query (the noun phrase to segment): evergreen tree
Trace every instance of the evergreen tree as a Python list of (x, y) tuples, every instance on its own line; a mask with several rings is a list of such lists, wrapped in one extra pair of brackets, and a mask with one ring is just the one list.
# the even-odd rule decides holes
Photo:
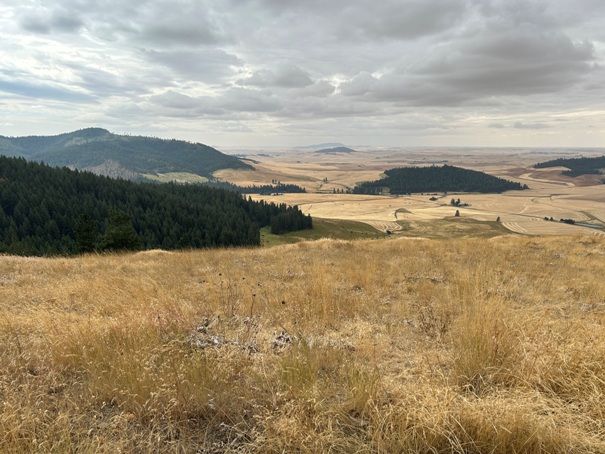
[(142, 244), (141, 240), (134, 228), (131, 219), (129, 215), (123, 211), (119, 210), (111, 210), (108, 226), (103, 237), (102, 248), (106, 250), (133, 250), (140, 249)]
[[(495, 177), (485, 173), (452, 166), (445, 165), (440, 167), (435, 166), (427, 167), (410, 167), (390, 169), (383, 173), (387, 176), (380, 180), (362, 183), (354, 189), (353, 193), (378, 194), (384, 193), (384, 188), (388, 188), (391, 194), (400, 194), (453, 191), (488, 193), (500, 193), (504, 191), (528, 189), (519, 183)], [(459, 205), (460, 201), (452, 199), (451, 205)]]
[(84, 214), (80, 216), (75, 227), (76, 243), (77, 252), (84, 253), (93, 252), (95, 249), (97, 244), (98, 232), (97, 226), (92, 217), (88, 214)]
[(595, 157), (589, 158), (585, 157), (575, 158), (561, 158), (545, 162), (535, 164), (534, 168), (545, 168), (559, 166), (566, 167), (570, 169), (560, 172), (564, 175), (574, 177), (586, 174), (603, 174), (602, 169), (605, 168), (605, 156), (601, 156), (599, 157)]
[(200, 248), (223, 246), (252, 246), (260, 244), (260, 227), (269, 226), (275, 221), (277, 231), (284, 232), (311, 227), (311, 219), (295, 207), (245, 199), (237, 192), (200, 185), (154, 184), (133, 182), (102, 177), (86, 172), (73, 171), (66, 168), (59, 169), (17, 158), (0, 157), (0, 253), (31, 255), (67, 254), (107, 249)]

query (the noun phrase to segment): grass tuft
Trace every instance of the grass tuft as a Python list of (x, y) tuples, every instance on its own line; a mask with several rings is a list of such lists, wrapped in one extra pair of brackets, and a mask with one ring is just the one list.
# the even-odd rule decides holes
[(493, 239), (415, 240), (393, 238), (377, 241), (322, 240), (255, 249), (126, 254), (44, 259), (0, 256), (0, 453), (196, 452), (479, 453), (588, 453), (605, 451), (605, 285), (598, 277), (605, 273), (605, 241), (600, 239), (502, 237)]

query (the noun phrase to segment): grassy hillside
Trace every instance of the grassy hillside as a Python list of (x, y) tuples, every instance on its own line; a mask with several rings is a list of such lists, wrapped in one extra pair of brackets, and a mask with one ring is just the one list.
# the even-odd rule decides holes
[(24, 157), (31, 160), (42, 161), (53, 166), (63, 166), (94, 171), (101, 174), (132, 179), (148, 174), (162, 174), (176, 172), (187, 172), (209, 178), (214, 171), (227, 168), (242, 169), (252, 169), (252, 167), (235, 157), (226, 155), (211, 147), (205, 145), (176, 140), (166, 140), (150, 137), (117, 135), (100, 128), (90, 128), (56, 136), (0, 137), (0, 155)]
[(160, 252), (47, 259), (0, 256), (0, 452), (135, 452), (380, 453), (403, 452), (446, 453), (574, 453), (605, 452), (605, 281), (605, 241), (599, 239), (498, 237), (493, 239), (348, 241), (326, 240), (266, 248), (174, 253)]
[(387, 234), (378, 230), (366, 223), (353, 221), (313, 218), (313, 228), (302, 231), (293, 232), (277, 235), (272, 234), (270, 228), (265, 228), (261, 229), (261, 244), (264, 246), (271, 246), (296, 243), (302, 241), (313, 241), (325, 238), (347, 240), (370, 239), (378, 239), (387, 237)]
[(420, 221), (399, 221), (400, 230), (392, 230), (390, 234), (376, 228), (368, 223), (355, 221), (331, 219), (313, 218), (313, 228), (295, 231), (278, 235), (273, 235), (268, 227), (261, 229), (261, 245), (270, 246), (295, 243), (301, 241), (312, 241), (326, 238), (344, 240), (375, 239), (383, 239), (392, 236), (404, 236), (410, 238), (426, 238), (455, 240), (459, 238), (490, 238), (503, 235), (509, 235), (514, 234), (499, 222), (479, 221), (469, 218), (450, 217), (442, 220)]

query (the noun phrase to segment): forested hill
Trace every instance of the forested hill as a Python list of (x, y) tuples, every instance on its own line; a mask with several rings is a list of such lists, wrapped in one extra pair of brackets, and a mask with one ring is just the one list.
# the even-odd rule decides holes
[(260, 244), (260, 227), (270, 226), (274, 234), (312, 227), (312, 220), (297, 208), (246, 200), (236, 192), (196, 185), (136, 183), (32, 162), (24, 159), (0, 156), (0, 253), (27, 255), (49, 255), (108, 250), (200, 248), (220, 246), (251, 246)]
[(252, 169), (252, 167), (233, 156), (226, 155), (209, 146), (177, 140), (168, 140), (150, 137), (117, 135), (100, 128), (91, 128), (54, 136), (0, 137), (0, 154), (7, 156), (17, 156), (55, 166), (65, 166), (82, 170), (91, 170), (97, 173), (131, 179), (136, 179), (145, 174), (151, 174), (175, 172), (186, 172), (208, 177), (215, 171), (226, 168), (245, 169)]
[(354, 189), (353, 193), (372, 194), (382, 193), (383, 188), (388, 188), (391, 194), (398, 194), (432, 192), (464, 192), (499, 193), (509, 190), (518, 190), (527, 189), (526, 185), (495, 177), (482, 172), (470, 170), (448, 165), (441, 166), (397, 168), (385, 171), (386, 178), (372, 182), (366, 182), (359, 185)]
[(534, 165), (535, 168), (539, 168), (558, 167), (558, 166), (567, 167), (569, 170), (561, 172), (564, 175), (574, 177), (587, 174), (603, 174), (602, 169), (605, 169), (605, 156), (597, 157), (588, 158), (584, 157), (576, 158), (562, 158), (540, 163)]

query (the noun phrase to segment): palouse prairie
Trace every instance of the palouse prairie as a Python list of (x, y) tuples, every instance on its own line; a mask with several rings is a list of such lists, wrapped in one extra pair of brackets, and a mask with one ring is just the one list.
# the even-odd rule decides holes
[(158, 252), (45, 259), (0, 256), (0, 452), (104, 453), (125, 452), (386, 453), (390, 452), (547, 453), (605, 452), (605, 252), (605, 240), (594, 236), (534, 238), (506, 236), (488, 239), (417, 240), (404, 238), (354, 242), (325, 240), (261, 249), (229, 249), (172, 253)]

